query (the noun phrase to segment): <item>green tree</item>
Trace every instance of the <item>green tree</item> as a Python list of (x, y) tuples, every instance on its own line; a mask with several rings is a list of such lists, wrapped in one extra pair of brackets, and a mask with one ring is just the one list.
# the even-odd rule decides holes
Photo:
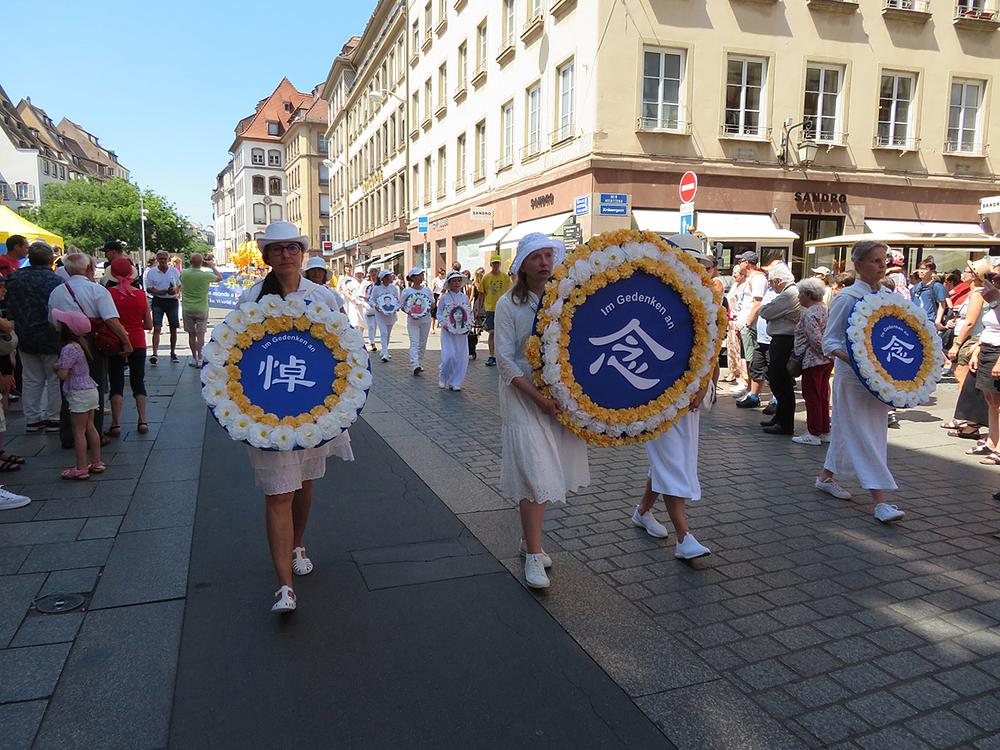
[[(130, 250), (141, 250), (140, 207), (138, 188), (124, 180), (115, 179), (104, 182), (76, 180), (63, 184), (50, 184), (45, 187), (42, 205), (29, 213), (28, 218), (49, 230), (62, 236), (67, 246), (72, 245), (84, 252), (92, 253), (107, 241), (113, 239), (125, 242)], [(188, 231), (188, 223), (165, 198), (147, 189), (142, 193), (147, 215), (145, 230), (147, 252), (153, 253), (164, 250), (173, 254), (184, 253), (193, 240)]]

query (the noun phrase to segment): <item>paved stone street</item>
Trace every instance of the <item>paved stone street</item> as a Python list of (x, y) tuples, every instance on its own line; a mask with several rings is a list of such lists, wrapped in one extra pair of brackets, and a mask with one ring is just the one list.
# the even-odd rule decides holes
[[(495, 369), (484, 367), (485, 341), (460, 394), (436, 388), (437, 351), (431, 351), (424, 378), (413, 378), (401, 340), (390, 363), (373, 362), (374, 385), (356, 447), (369, 453), (352, 470), (331, 466), (330, 486), (340, 493), (387, 465), (385, 482), (403, 481), (389, 532), (401, 538), (417, 533), (406, 504), (429, 513), (440, 536), (454, 538), (452, 513), (474, 536), (459, 553), (475, 587), (511, 607), (543, 607), (559, 627), (537, 626), (553, 644), (553, 666), (579, 689), (613, 734), (593, 746), (708, 748), (1000, 748), (1000, 508), (990, 497), (1000, 482), (940, 428), (939, 417), (950, 417), (955, 385), (945, 383), (934, 406), (903, 413), (901, 430), (891, 432), (890, 461), (901, 490), (892, 499), (908, 512), (904, 521), (886, 527), (875, 521), (865, 496), (845, 503), (811, 488), (825, 450), (759, 434), (759, 413), (745, 413), (726, 395), (702, 422), (701, 466), (704, 500), (690, 508), (691, 527), (714, 554), (687, 565), (672, 558), (674, 539), (655, 541), (630, 525), (629, 516), (642, 487), (647, 463), (642, 448), (590, 450), (593, 484), (563, 509), (549, 512), (546, 545), (555, 560), (551, 589), (539, 595), (515, 586), (483, 560), (482, 547), (519, 577), (517, 514), (496, 493), (500, 463)], [(111, 449), (111, 471), (90, 483), (62, 483), (55, 477), (67, 460), (53, 435), (23, 435), (23, 421), (15, 410), (7, 433), (9, 450), (31, 457), (26, 469), (3, 480), (36, 499), (29, 507), (0, 515), (0, 748), (184, 746), (195, 725), (177, 726), (192, 704), (174, 689), (179, 657), (189, 686), (198, 686), (198, 644), (181, 644), (184, 617), (219, 637), (218, 649), (239, 648), (221, 624), (250, 622), (266, 647), (285, 632), (279, 652), (288, 655), (287, 631), (262, 626), (261, 600), (270, 585), (257, 505), (236, 529), (248, 561), (219, 557), (208, 526), (229, 494), (251, 490), (225, 481), (233, 446), (201, 449), (222, 435), (205, 418), (195, 372), (181, 364), (150, 370), (152, 431), (144, 437), (128, 430)], [(355, 548), (332, 554), (335, 573), (307, 583), (328, 588), (337, 610), (366, 612), (371, 592), (391, 592), (414, 581), (374, 580), (379, 558)], [(342, 525), (365, 537), (367, 547), (388, 547), (364, 502), (340, 504), (331, 535)], [(32, 608), (32, 601), (49, 593), (86, 595), (86, 607), (73, 613), (45, 615)], [(222, 582), (243, 564), (257, 576), (246, 591), (212, 593), (214, 564)], [(365, 648), (337, 652), (340, 623), (316, 634), (319, 659), (365, 655)], [(251, 677), (224, 705), (238, 706), (265, 674), (232, 651), (217, 656), (244, 666)], [(639, 711), (633, 716), (573, 651), (585, 652)], [(381, 735), (363, 722), (344, 735), (359, 746)], [(365, 712), (365, 702), (345, 690), (336, 713)], [(318, 603), (297, 613), (305, 640), (319, 615)], [(414, 745), (431, 747), (450, 734), (424, 726)], [(425, 690), (412, 672), (401, 670), (402, 693)], [(554, 721), (543, 745), (571, 735)], [(647, 720), (659, 729), (661, 741), (652, 741), (641, 725)], [(415, 483), (392, 466), (403, 463), (423, 482)], [(481, 738), (481, 747), (502, 746), (494, 733)], [(313, 544), (322, 547), (324, 528), (318, 518)], [(201, 561), (198, 576), (188, 580), (189, 560)], [(409, 608), (428, 595), (413, 589)]]

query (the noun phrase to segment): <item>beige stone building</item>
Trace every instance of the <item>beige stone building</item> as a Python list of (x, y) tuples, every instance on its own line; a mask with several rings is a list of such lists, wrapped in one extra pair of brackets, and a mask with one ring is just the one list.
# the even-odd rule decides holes
[(689, 169), (699, 176), (693, 228), (721, 250), (725, 267), (735, 252), (753, 248), (767, 257), (785, 256), (799, 275), (816, 265), (844, 265), (844, 247), (808, 247), (806, 240), (866, 232), (912, 239), (911, 264), (929, 243), (940, 266), (952, 266), (996, 240), (981, 236), (980, 198), (1000, 193), (990, 141), (1000, 137), (1000, 111), (992, 102), (1000, 49), (996, 5), (976, 0), (707, 0), (695, 4), (638, 0), (410, 0), (405, 6), (380, 1), (357, 46), (335, 62), (322, 94), (330, 103), (331, 138), (348, 186), (334, 202), (333, 240), (339, 253), (383, 263), (479, 266), (492, 251), (507, 255), (528, 230), (571, 237), (627, 226), (667, 233), (680, 229), (679, 178)]
[(329, 167), (326, 163), (329, 153), (326, 133), (328, 121), (327, 102), (317, 96), (319, 90), (314, 90), (307, 100), (303, 101), (289, 119), (281, 140), (285, 149), (285, 171), (287, 219), (296, 224), (301, 232), (309, 237), (311, 254), (318, 254), (323, 251), (324, 243), (330, 243), (330, 220)]

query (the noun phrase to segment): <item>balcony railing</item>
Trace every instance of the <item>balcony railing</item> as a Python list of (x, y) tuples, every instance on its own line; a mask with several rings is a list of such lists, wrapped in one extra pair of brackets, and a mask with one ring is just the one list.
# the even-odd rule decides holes
[(538, 13), (527, 20), (523, 27), (520, 35), (523, 42), (528, 43), (541, 33), (544, 27), (544, 17), (542, 13)]
[(807, 0), (807, 6), (811, 9), (836, 12), (845, 13), (853, 13), (857, 11), (860, 3), (855, 0)]
[(685, 135), (690, 135), (692, 131), (692, 124), (678, 119), (666, 118), (654, 118), (641, 117), (637, 119), (636, 130), (644, 132), (650, 132), (667, 133)]
[(887, 18), (892, 18), (904, 21), (920, 23), (924, 23), (931, 18), (930, 0), (883, 0), (882, 15)]
[(457, 87), (453, 95), (454, 101), (459, 102), (466, 97), (467, 93), (467, 83), (465, 78), (463, 77), (458, 83)]
[(769, 140), (772, 132), (772, 128), (759, 126), (755, 127), (744, 125), (725, 123), (720, 128), (720, 138), (725, 139), (765, 141)]
[(476, 184), (481, 182), (486, 179), (486, 172), (485, 165), (481, 163), (476, 169), (473, 174), (473, 183)]
[(512, 153), (501, 156), (496, 163), (496, 172), (500, 172), (512, 167), (514, 162), (513, 153)]
[(447, 98), (443, 95), (438, 101), (435, 110), (435, 117), (441, 118), (447, 111)]
[(963, 157), (982, 158), (988, 156), (988, 144), (976, 142), (970, 144), (966, 142), (951, 140), (947, 140), (943, 146), (943, 153), (948, 156)]
[(466, 187), (466, 180), (464, 174), (456, 176), (455, 187), (456, 192), (462, 192)]
[(472, 85), (477, 87), (486, 80), (487, 74), (487, 61), (483, 58), (479, 63), (474, 71), (471, 81)]
[(561, 125), (550, 133), (550, 143), (554, 146), (564, 143), (576, 137), (575, 121), (569, 121)]
[(506, 38), (501, 41), (500, 48), (496, 57), (497, 62), (502, 65), (512, 58), (515, 50), (513, 33), (509, 33)]
[(521, 162), (528, 161), (537, 157), (542, 153), (542, 143), (540, 133), (521, 149)]
[(987, 2), (972, 0), (959, 0), (956, 6), (954, 21), (955, 27), (992, 31), (1000, 26), (1000, 13), (997, 6), (997, 0), (991, 0)]
[(549, 7), (550, 13), (553, 15), (559, 15), (566, 11), (576, 3), (576, 0), (551, 0)]
[(903, 152), (915, 151), (919, 149), (921, 139), (917, 138), (882, 135), (876, 135), (873, 140), (873, 149), (896, 150)]

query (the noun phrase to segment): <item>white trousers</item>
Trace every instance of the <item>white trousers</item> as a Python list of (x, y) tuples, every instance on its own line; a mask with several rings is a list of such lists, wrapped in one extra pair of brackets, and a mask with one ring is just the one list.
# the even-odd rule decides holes
[(376, 335), (377, 325), (374, 313), (370, 315), (366, 315), (364, 319), (367, 326), (369, 344), (374, 347), (376, 343)]
[(46, 421), (58, 421), (61, 406), (60, 381), (53, 368), (58, 359), (58, 354), (39, 355), (20, 352), (23, 386), (22, 401), (26, 423), (30, 424)]
[(389, 341), (392, 328), (396, 320), (396, 313), (389, 316), (376, 312), (375, 316), (378, 328), (381, 350), (381, 357), (388, 358), (389, 354)]
[(439, 380), (448, 387), (457, 388), (461, 387), (467, 372), (469, 359), (468, 348), (468, 334), (453, 334), (441, 329), (441, 362), (439, 370)]
[(427, 342), (431, 327), (431, 316), (427, 315), (420, 319), (417, 319), (407, 316), (407, 328), (410, 344), (410, 368), (422, 367), (422, 360), (425, 354)]

